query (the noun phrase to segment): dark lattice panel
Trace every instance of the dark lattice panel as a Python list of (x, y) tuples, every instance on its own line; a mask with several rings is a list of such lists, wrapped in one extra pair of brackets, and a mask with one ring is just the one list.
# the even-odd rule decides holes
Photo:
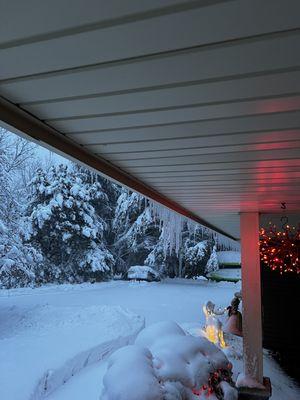
[(300, 354), (299, 338), (300, 334), (300, 275), (286, 273), (282, 275), (263, 266), (262, 269), (262, 302), (263, 324), (263, 343), (264, 347), (273, 351), (277, 354), (278, 359), (284, 368), (289, 374), (300, 382), (300, 364), (299, 360)]

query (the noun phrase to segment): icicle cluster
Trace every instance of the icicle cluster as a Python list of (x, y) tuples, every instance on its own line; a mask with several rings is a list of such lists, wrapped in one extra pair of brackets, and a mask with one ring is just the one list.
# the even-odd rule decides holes
[(158, 203), (149, 200), (149, 206), (153, 217), (160, 221), (160, 224), (162, 228), (162, 235), (165, 254), (169, 251), (171, 253), (173, 249), (178, 256), (182, 238), (182, 231), (185, 223), (187, 224), (189, 231), (196, 230), (200, 225), (202, 232), (202, 236), (206, 235), (212, 238), (216, 245), (232, 250), (239, 251), (240, 249), (240, 243), (229, 238), (190, 219), (169, 209)]

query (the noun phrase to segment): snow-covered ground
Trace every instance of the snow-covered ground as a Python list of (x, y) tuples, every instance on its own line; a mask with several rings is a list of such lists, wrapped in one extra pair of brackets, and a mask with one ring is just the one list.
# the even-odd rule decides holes
[[(119, 307), (130, 310), (134, 313), (145, 317), (146, 325), (163, 320), (173, 320), (186, 327), (200, 327), (204, 325), (204, 316), (201, 309), (205, 301), (212, 300), (218, 307), (226, 307), (230, 302), (234, 293), (239, 290), (239, 284), (220, 282), (174, 280), (170, 279), (161, 283), (133, 282), (119, 281), (95, 284), (48, 286), (35, 289), (0, 290), (0, 400), (29, 400), (24, 391), (33, 375), (42, 372), (35, 364), (43, 367), (44, 360), (49, 357), (59, 361), (54, 367), (71, 357), (71, 353), (62, 359), (55, 353), (64, 354), (63, 338), (68, 336), (72, 345), (72, 356), (82, 353), (86, 335), (91, 335), (88, 348), (105, 342), (108, 337), (113, 338), (111, 333), (115, 332), (114, 339), (129, 332), (124, 328), (125, 314)], [(102, 387), (102, 378), (106, 369), (104, 360), (90, 365), (77, 372), (63, 385), (46, 398), (50, 400), (98, 400)], [(272, 398), (276, 400), (294, 400), (300, 397), (300, 393), (292, 382), (280, 369), (275, 362), (265, 355), (265, 374), (271, 377), (274, 393)], [(101, 312), (107, 316), (110, 309), (115, 311), (116, 319), (110, 324), (108, 317), (101, 319)], [(49, 346), (42, 346), (47, 335), (53, 338)], [(237, 359), (235, 374), (241, 369), (242, 361)], [(117, 324), (118, 312), (123, 316), (119, 325)], [(24, 360), (26, 354), (26, 363), (20, 367), (20, 360)], [(135, 320), (134, 314), (129, 313), (130, 321)], [(11, 392), (2, 392), (10, 386)], [(116, 326), (120, 326), (120, 331), (116, 334)], [(43, 373), (33, 378), (42, 378)], [(131, 332), (138, 326), (133, 324)]]
[(26, 399), (37, 400), (42, 399), (54, 391), (82, 369), (101, 360), (106, 357), (118, 348), (133, 342), (136, 336), (144, 326), (144, 319), (118, 306), (110, 306), (92, 305), (88, 306), (74, 305), (64, 305), (58, 306), (46, 304), (36, 304), (23, 306), (11, 305), (0, 309), (1, 326), (0, 331), (0, 399), (22, 400)]

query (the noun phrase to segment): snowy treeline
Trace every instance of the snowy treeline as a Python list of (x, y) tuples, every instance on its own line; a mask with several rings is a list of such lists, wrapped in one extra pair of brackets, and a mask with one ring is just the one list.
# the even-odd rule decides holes
[(34, 168), (34, 163), (31, 158), (34, 152), (34, 146), (30, 143), (26, 141), (9, 134), (4, 130), (0, 130), (0, 287), (26, 286), (35, 280), (35, 270), (43, 260), (39, 250), (24, 241), (21, 235), (21, 222), (24, 211), (24, 200), (27, 196), (27, 184), (31, 177), (31, 172)]
[(42, 284), (52, 282), (77, 282), (109, 279), (116, 275), (122, 276), (132, 265), (149, 265), (165, 276), (180, 276), (191, 278), (205, 274), (218, 267), (215, 242), (199, 228), (191, 228), (187, 223), (183, 225), (180, 250), (178, 254), (166, 240), (163, 224), (155, 214), (148, 200), (139, 195), (117, 185), (85, 168), (69, 162), (59, 165), (43, 162), (37, 155), (37, 146), (4, 130), (0, 130), (0, 287), (12, 287)]

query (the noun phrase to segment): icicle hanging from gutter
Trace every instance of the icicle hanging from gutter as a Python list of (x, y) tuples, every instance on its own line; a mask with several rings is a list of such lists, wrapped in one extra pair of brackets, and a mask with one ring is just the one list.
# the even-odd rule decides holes
[(149, 200), (149, 206), (153, 217), (159, 220), (162, 227), (162, 236), (164, 244), (165, 253), (174, 251), (178, 255), (181, 244), (181, 233), (186, 222), (190, 231), (195, 230), (200, 226), (201, 228), (202, 236), (206, 235), (212, 238), (218, 246), (228, 248), (226, 249), (240, 251), (240, 243), (231, 239), (226, 236), (212, 230), (199, 223), (197, 223), (171, 210), (156, 202)]

